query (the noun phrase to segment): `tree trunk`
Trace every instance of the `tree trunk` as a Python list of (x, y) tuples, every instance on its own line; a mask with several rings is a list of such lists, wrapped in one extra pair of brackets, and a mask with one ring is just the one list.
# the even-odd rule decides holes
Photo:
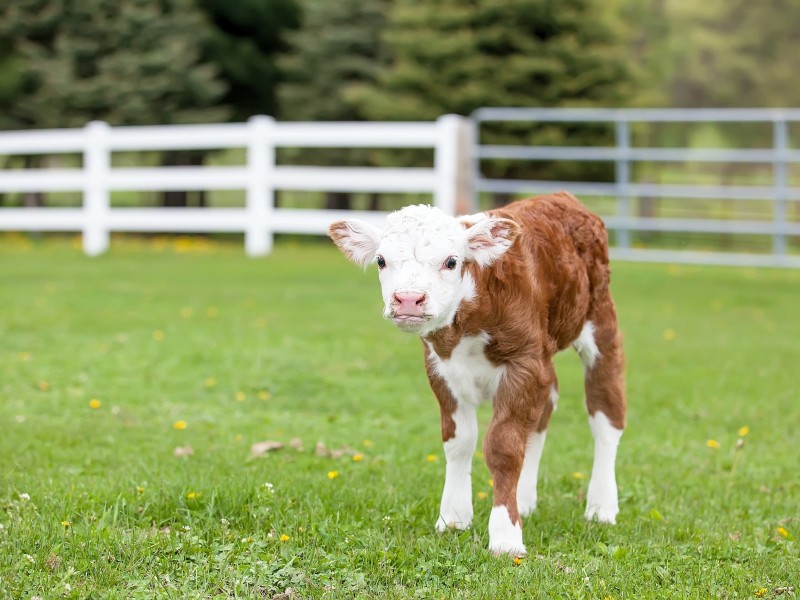
[(326, 208), (336, 210), (351, 210), (351, 194), (347, 192), (326, 192)]
[(492, 208), (499, 208), (504, 206), (510, 203), (514, 199), (514, 195), (510, 193), (506, 192), (496, 192), (492, 194)]
[(368, 210), (374, 211), (378, 211), (381, 197), (380, 193), (370, 193), (369, 196)]
[[(40, 192), (25, 192), (22, 196), (22, 202), (25, 207), (44, 207), (46, 203), (44, 193)], [(43, 157), (39, 155), (29, 155), (24, 157), (24, 169), (37, 169), (41, 167), (43, 162)]]
[[(197, 200), (194, 204), (200, 207), (204, 207), (207, 205), (206, 192), (203, 190), (195, 192), (179, 191), (167, 191), (163, 193), (161, 205), (165, 207), (185, 207), (190, 206), (190, 197)], [(205, 158), (205, 153), (192, 151), (172, 151), (165, 153), (162, 162), (162, 166), (203, 166)]]

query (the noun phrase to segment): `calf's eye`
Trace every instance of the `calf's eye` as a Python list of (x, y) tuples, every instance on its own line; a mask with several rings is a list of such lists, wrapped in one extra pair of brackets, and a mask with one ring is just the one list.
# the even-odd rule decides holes
[(386, 267), (386, 262), (383, 256), (378, 255), (376, 259), (377, 264), (380, 270)]
[(457, 265), (458, 260), (454, 257), (448, 257), (443, 266), (449, 270), (454, 270)]

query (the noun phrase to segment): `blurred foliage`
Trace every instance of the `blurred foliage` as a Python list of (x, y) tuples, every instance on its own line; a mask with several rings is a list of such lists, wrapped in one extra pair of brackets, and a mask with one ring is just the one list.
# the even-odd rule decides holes
[[(348, 93), (365, 115), (373, 119), (426, 120), (448, 112), (466, 115), (483, 106), (613, 106), (626, 103), (632, 93), (633, 83), (619, 45), (597, 6), (588, 0), (444, 0), (422, 3), (417, 0), (394, 0), (383, 38), (390, 65), (373, 82), (354, 87)], [(504, 124), (482, 127), (481, 142), (491, 144), (506, 143), (525, 144), (563, 143), (572, 145), (597, 144), (606, 136), (604, 130), (588, 125), (531, 130), (529, 124)], [(605, 164), (572, 165), (561, 163), (524, 164), (517, 161), (490, 161), (483, 170), (489, 177), (543, 177), (568, 178), (591, 169), (593, 179), (604, 180), (614, 175)]]
[(6, 96), (2, 110), (6, 127), (41, 127), (82, 126), (87, 120), (100, 119), (116, 125), (221, 121), (229, 117), (230, 109), (220, 102), (227, 88), (216, 65), (201, 59), (202, 47), (211, 30), (208, 21), (190, 0), (18, 0), (0, 7), (0, 45), (11, 52), (11, 73), (22, 73), (23, 81), (11, 76), (18, 93)]
[[(17, 0), (0, 3), (0, 128), (78, 126), (93, 118), (121, 124), (241, 120), (261, 112), (292, 120), (430, 119), (448, 111), (466, 115), (479, 106), (610, 106), (743, 107), (800, 105), (794, 60), (800, 36), (800, 4), (795, 0), (560, 0), (340, 0), (93, 0)], [(542, 133), (498, 132), (500, 138)], [(599, 132), (583, 132), (577, 138), (599, 139)]]
[(212, 25), (210, 35), (206, 41), (204, 55), (219, 68), (221, 78), (227, 82), (229, 88), (222, 100), (233, 108), (232, 119), (242, 121), (255, 114), (276, 114), (276, 92), (283, 78), (276, 60), (281, 54), (287, 52), (290, 47), (286, 32), (300, 27), (300, 8), (295, 0), (197, 0), (198, 6), (208, 15)]
[(328, 0), (306, 0), (301, 3), (302, 11), (302, 28), (289, 37), (292, 50), (278, 61), (286, 79), (279, 92), (281, 118), (293, 120), (338, 120), (343, 121), (362, 120), (366, 118), (358, 103), (354, 102), (348, 93), (355, 85), (376, 83), (387, 64), (381, 54), (381, 35), (386, 23), (386, 14), (390, 3), (386, 0), (343, 0), (333, 3)]
[(631, 86), (620, 51), (596, 7), (588, 0), (439, 0), (423, 3), (418, 0), (394, 0), (384, 38), (391, 62), (374, 85), (362, 86), (351, 93), (367, 116), (378, 119), (432, 119), (445, 112), (467, 114), (482, 106), (590, 106), (598, 104), (617, 104), (626, 100)]

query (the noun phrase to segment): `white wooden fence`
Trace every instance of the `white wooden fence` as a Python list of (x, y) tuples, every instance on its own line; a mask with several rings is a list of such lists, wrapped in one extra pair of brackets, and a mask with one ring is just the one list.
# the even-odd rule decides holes
[[(324, 234), (331, 222), (346, 215), (381, 224), (386, 213), (276, 208), (273, 195), (276, 190), (431, 193), (434, 204), (449, 214), (455, 214), (458, 191), (463, 176), (462, 137), (470, 131), (465, 118), (447, 114), (432, 122), (373, 123), (284, 123), (259, 115), (242, 124), (188, 125), (141, 127), (111, 127), (103, 122), (92, 122), (80, 129), (0, 132), (0, 155), (80, 153), (84, 156), (82, 169), (0, 169), (0, 192), (83, 192), (81, 208), (0, 208), (0, 230), (35, 231), (81, 231), (84, 251), (91, 256), (107, 250), (111, 232), (244, 232), (246, 253), (261, 256), (271, 250), (274, 233)], [(279, 147), (302, 148), (433, 148), (434, 168), (314, 167), (276, 165), (275, 153)], [(109, 195), (114, 191), (151, 191), (244, 190), (246, 194), (245, 208), (112, 208)], [(110, 166), (112, 152), (239, 148), (246, 147), (246, 164), (241, 166), (118, 168)]]

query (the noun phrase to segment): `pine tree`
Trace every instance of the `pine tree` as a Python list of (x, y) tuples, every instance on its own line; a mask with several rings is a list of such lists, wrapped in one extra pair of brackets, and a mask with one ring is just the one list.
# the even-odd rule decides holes
[(395, 0), (384, 38), (391, 54), (391, 67), (382, 73), (375, 85), (362, 87), (358, 94), (359, 106), (370, 118), (411, 119), (432, 119), (445, 112), (467, 115), (481, 106), (570, 106), (619, 105), (629, 93), (629, 79), (617, 43), (589, 0)]
[[(289, 37), (292, 50), (278, 61), (286, 78), (279, 91), (280, 116), (289, 120), (353, 121), (364, 120), (365, 116), (350, 96), (350, 91), (354, 86), (375, 83), (385, 63), (382, 59), (380, 37), (384, 26), (387, 0), (342, 0), (338, 2), (327, 0), (306, 0), (302, 3), (303, 24), (301, 29)], [(376, 154), (357, 150), (318, 150), (313, 153), (313, 160), (325, 164), (370, 164), (378, 158)], [(351, 194), (332, 192), (326, 195), (327, 208), (345, 209), (350, 207)], [(379, 197), (373, 194), (370, 198), (370, 205), (375, 208)], [(307, 152), (301, 157), (309, 158)]]
[[(382, 72), (375, 83), (363, 85), (350, 92), (363, 114), (373, 119), (428, 120), (447, 112), (468, 115), (479, 107), (562, 107), (617, 106), (624, 102), (632, 89), (620, 45), (600, 17), (592, 0), (395, 0), (383, 38), (390, 57), (390, 67)], [(483, 143), (554, 144), (588, 144), (612, 140), (610, 133), (590, 126), (545, 126), (537, 128), (507, 124), (483, 128), (481, 135)], [(612, 178), (614, 169), (604, 164), (532, 163), (493, 161), (484, 164), (485, 172), (492, 177), (563, 178), (586, 176), (600, 181)], [(505, 202), (509, 198), (499, 195), (494, 202)]]
[(365, 116), (349, 96), (350, 89), (356, 85), (376, 82), (385, 62), (381, 60), (380, 38), (385, 22), (387, 0), (342, 0), (336, 3), (325, 0), (306, 0), (302, 3), (303, 15), (303, 27), (289, 37), (292, 50), (278, 61), (286, 79), (279, 92), (280, 113), (283, 118), (294, 120), (364, 120)]
[(211, 33), (204, 45), (204, 55), (219, 68), (221, 77), (230, 85), (222, 101), (233, 108), (233, 120), (242, 121), (255, 114), (277, 115), (277, 89), (283, 76), (277, 65), (278, 56), (288, 50), (287, 34), (298, 27), (300, 22), (300, 8), (295, 0), (195, 0), (211, 21)]
[(209, 25), (191, 0), (17, 0), (0, 8), (0, 44), (7, 46), (24, 65), (25, 90), (6, 111), (17, 126), (28, 127), (80, 126), (93, 119), (101, 119), (113, 124), (152, 124), (221, 121), (229, 114), (228, 109), (218, 104), (226, 89), (215, 65), (201, 60), (201, 45), (209, 32)]

